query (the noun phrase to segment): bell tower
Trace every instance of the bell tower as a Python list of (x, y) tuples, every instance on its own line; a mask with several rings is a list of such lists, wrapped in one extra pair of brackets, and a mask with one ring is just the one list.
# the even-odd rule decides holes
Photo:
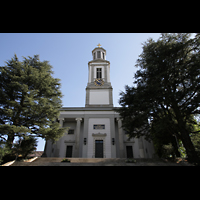
[(106, 60), (106, 49), (102, 48), (100, 44), (99, 43), (95, 49), (93, 49), (92, 54), (93, 60), (89, 61), (88, 64), (88, 83), (86, 89), (86, 100), (85, 107), (113, 107), (113, 98), (112, 91), (113, 89), (110, 82), (110, 62)]

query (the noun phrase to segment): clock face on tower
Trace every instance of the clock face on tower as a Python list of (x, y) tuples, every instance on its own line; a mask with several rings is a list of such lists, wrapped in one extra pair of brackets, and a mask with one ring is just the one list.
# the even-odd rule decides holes
[(97, 78), (94, 83), (95, 83), (96, 86), (101, 86), (105, 83), (104, 82), (101, 78)]

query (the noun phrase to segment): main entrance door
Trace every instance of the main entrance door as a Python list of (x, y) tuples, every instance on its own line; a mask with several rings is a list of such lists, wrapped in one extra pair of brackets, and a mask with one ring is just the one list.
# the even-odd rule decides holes
[(95, 140), (95, 158), (103, 158), (103, 140)]

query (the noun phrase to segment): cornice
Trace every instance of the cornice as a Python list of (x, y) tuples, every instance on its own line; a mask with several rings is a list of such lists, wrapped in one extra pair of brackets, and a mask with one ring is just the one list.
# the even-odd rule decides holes
[(100, 47), (95, 47), (97, 48), (93, 49), (92, 53), (96, 50), (101, 50), (102, 49), (106, 54), (106, 50), (104, 48)]
[(110, 62), (106, 60), (98, 58), (99, 59), (92, 60), (88, 62), (88, 66), (89, 64), (93, 64), (94, 63), (95, 64), (99, 62), (101, 62), (103, 63), (101, 64), (106, 63), (110, 64)]

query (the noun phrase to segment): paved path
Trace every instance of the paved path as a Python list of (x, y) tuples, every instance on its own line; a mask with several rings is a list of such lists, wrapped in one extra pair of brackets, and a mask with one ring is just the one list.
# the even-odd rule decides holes
[(35, 161), (31, 162), (18, 162), (18, 161), (11, 165), (12, 166), (189, 166), (190, 164), (185, 162), (179, 163), (175, 163), (167, 162), (163, 160), (159, 159), (135, 159), (136, 161), (136, 163), (127, 163), (125, 162), (126, 158), (112, 158), (114, 159), (108, 158), (70, 158), (68, 159), (72, 162), (69, 163), (65, 162), (61, 162), (63, 158), (58, 158), (50, 157), (52, 158), (47, 158), (41, 157), (43, 158), (37, 158)]

